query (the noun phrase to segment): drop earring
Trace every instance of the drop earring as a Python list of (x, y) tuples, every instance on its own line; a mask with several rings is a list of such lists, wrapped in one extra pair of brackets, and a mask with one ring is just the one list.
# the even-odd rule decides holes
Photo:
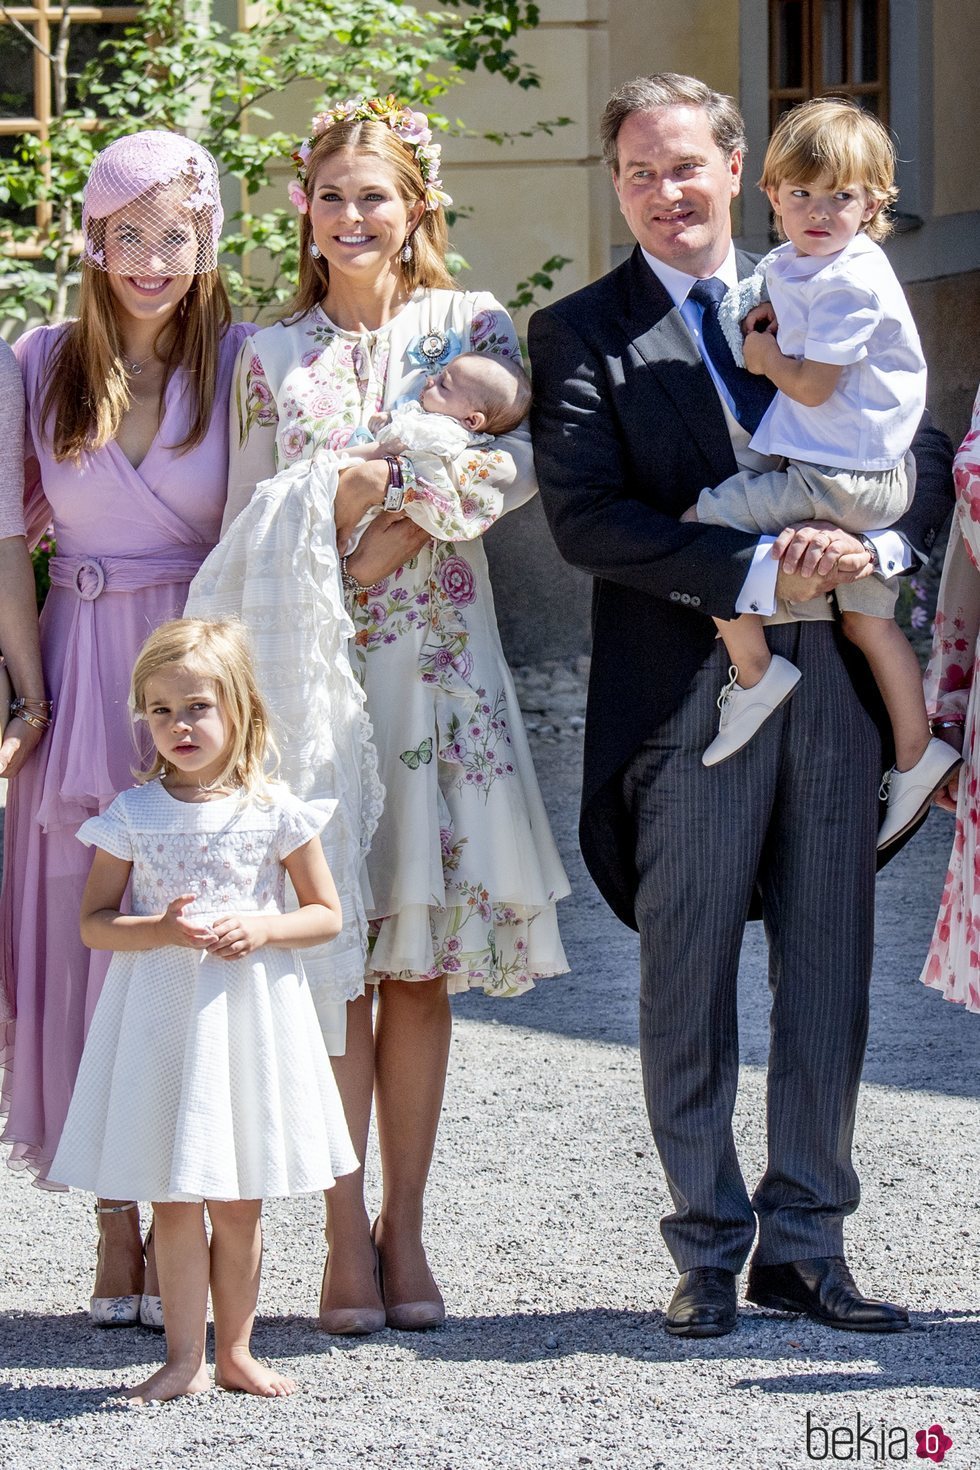
[(309, 255), (314, 261), (320, 259), (322, 253), (315, 241), (311, 241), (309, 248)]
[(406, 240), (400, 252), (400, 258), (402, 262), (406, 264), (410, 262), (413, 256), (413, 250), (409, 239)]

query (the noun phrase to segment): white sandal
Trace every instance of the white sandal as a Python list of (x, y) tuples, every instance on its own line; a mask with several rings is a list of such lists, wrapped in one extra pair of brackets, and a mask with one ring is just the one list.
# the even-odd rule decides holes
[[(90, 1297), (89, 1320), (92, 1325), (101, 1328), (110, 1328), (135, 1326), (139, 1322), (142, 1297), (142, 1293), (111, 1297)], [(125, 1204), (109, 1206), (94, 1205), (96, 1217), (106, 1214), (115, 1214), (139, 1208), (134, 1201)], [(98, 1251), (102, 1251), (102, 1237), (100, 1232)]]

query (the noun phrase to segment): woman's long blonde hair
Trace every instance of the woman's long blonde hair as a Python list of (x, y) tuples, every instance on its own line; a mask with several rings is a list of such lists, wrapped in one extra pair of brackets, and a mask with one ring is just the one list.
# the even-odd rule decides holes
[[(236, 787), (253, 796), (268, 795), (267, 764), (278, 765), (278, 753), (270, 729), (268, 713), (255, 682), (249, 641), (244, 625), (232, 619), (210, 620), (183, 618), (165, 622), (145, 641), (137, 657), (131, 680), (130, 707), (134, 720), (147, 718), (146, 685), (154, 675), (183, 668), (213, 685), (229, 731), (224, 767), (210, 784), (211, 788)], [(141, 783), (175, 774), (176, 768), (157, 751), (150, 767), (134, 774)]]
[[(49, 364), (40, 421), (50, 429), (53, 452), (56, 460), (79, 460), (84, 453), (99, 450), (115, 438), (131, 399), (114, 299), (106, 272), (82, 266), (78, 317), (67, 326)], [(186, 370), (191, 401), (190, 427), (183, 441), (171, 447), (179, 454), (201, 443), (208, 431), (214, 406), (220, 339), (232, 320), (230, 301), (218, 270), (194, 275), (188, 291), (158, 336), (174, 328), (166, 359), (160, 407), (167, 382), (178, 366)]]
[[(412, 256), (408, 262), (399, 262), (406, 288), (410, 292), (419, 287), (458, 289), (446, 266), (445, 257), (448, 246), (448, 234), (444, 210), (441, 205), (435, 211), (426, 207), (426, 186), (410, 146), (400, 141), (384, 123), (370, 120), (344, 120), (336, 123), (317, 136), (305, 166), (305, 189), (308, 203), (312, 200), (317, 174), (326, 159), (346, 150), (378, 157), (393, 175), (397, 189), (407, 206), (422, 204), (424, 213), (410, 237)], [(309, 212), (300, 216), (300, 257), (298, 289), (287, 311), (287, 316), (304, 316), (324, 299), (329, 285), (329, 272), (325, 259), (314, 260), (309, 253), (313, 238)]]

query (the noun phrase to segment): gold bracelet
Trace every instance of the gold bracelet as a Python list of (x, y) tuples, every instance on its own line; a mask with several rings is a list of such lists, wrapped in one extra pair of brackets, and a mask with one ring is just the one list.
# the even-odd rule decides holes
[(20, 720), (30, 727), (43, 733), (48, 730), (51, 724), (51, 718), (38, 715), (31, 711), (21, 708), (12, 713), (12, 717)]
[(32, 708), (36, 714), (46, 717), (50, 717), (53, 710), (53, 701), (42, 697), (19, 696), (11, 701), (10, 706), (11, 714), (16, 714), (24, 708)]

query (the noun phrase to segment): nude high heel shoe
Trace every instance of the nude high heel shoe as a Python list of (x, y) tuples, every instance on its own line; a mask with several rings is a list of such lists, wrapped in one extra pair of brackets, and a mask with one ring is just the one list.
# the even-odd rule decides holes
[[(323, 1303), (326, 1281), (326, 1268), (325, 1264), (319, 1311), (319, 1327), (325, 1332), (331, 1335), (358, 1336), (370, 1335), (383, 1329), (387, 1323), (385, 1307), (324, 1308)], [(374, 1251), (374, 1279), (381, 1295), (380, 1268), (377, 1250), (372, 1237), (372, 1247)]]
[(376, 1242), (376, 1232), (379, 1221), (375, 1219), (371, 1229), (371, 1237), (376, 1252), (379, 1286), (385, 1305), (385, 1314), (388, 1327), (402, 1331), (422, 1331), (436, 1329), (444, 1324), (446, 1317), (445, 1305), (440, 1295), (434, 1300), (424, 1300), (402, 1303), (389, 1303), (385, 1292), (383, 1266)]
[[(141, 1293), (122, 1296), (106, 1297), (91, 1296), (90, 1300), (89, 1319), (92, 1325), (101, 1328), (110, 1328), (136, 1326), (140, 1318)], [(96, 1216), (121, 1213), (138, 1207), (135, 1201), (123, 1204), (110, 1206), (94, 1206)], [(98, 1259), (102, 1260), (103, 1238), (100, 1232), (97, 1250)]]

